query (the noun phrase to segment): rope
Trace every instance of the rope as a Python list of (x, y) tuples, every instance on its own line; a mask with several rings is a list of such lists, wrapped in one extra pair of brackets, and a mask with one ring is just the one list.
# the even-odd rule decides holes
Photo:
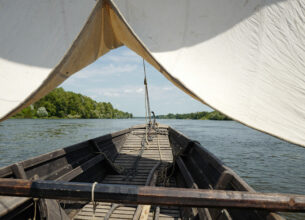
[(106, 214), (104, 218), (104, 220), (109, 220), (109, 219), (114, 211), (118, 208), (124, 204), (119, 204), (113, 203), (110, 209)]
[(124, 178), (122, 179), (125, 180), (129, 180), (129, 181), (133, 179), (137, 172), (138, 167), (138, 163), (141, 158), (143, 153), (145, 149), (145, 144), (144, 135), (141, 143), (141, 148), (135, 161), (134, 162), (134, 163), (131, 169), (125, 170), (126, 171), (125, 174), (126, 174)]
[[(173, 160), (172, 164), (168, 164), (165, 166), (164, 166), (162, 170), (159, 171), (160, 175), (158, 176), (158, 180), (159, 184), (165, 186), (169, 186), (170, 182), (170, 179), (173, 175), (175, 171), (175, 166), (177, 157), (182, 155), (183, 149), (181, 148), (176, 151), (173, 151)], [(169, 174), (168, 175), (168, 170), (171, 169)], [(157, 129), (159, 130), (158, 126)], [(157, 132), (160, 133), (160, 131)], [(173, 149), (175, 149), (174, 147)]]
[[(148, 90), (147, 79), (146, 74), (146, 70), (144, 58), (143, 59), (143, 65), (144, 77), (145, 93), (145, 119), (146, 123), (145, 132), (145, 139), (147, 146), (148, 144), (148, 140), (147, 133), (148, 133), (147, 131), (148, 127), (147, 125), (151, 126), (151, 121), (150, 106)], [(148, 116), (149, 118), (149, 123), (147, 120)]]
[[(149, 139), (152, 139), (148, 137), (150, 132), (151, 126), (151, 125), (150, 104), (149, 99), (147, 82), (146, 73), (145, 62), (143, 58), (144, 81), (145, 89), (145, 119), (146, 123), (145, 130), (145, 134), (142, 139), (141, 144), (141, 148), (135, 161), (131, 169), (125, 170), (125, 174), (126, 174), (123, 180), (127, 180), (125, 179), (131, 180), (133, 179), (137, 172), (138, 163), (141, 158), (143, 153), (145, 149), (148, 149), (149, 145)], [(149, 123), (147, 120), (149, 116)]]
[(147, 84), (146, 71), (144, 58), (143, 57), (143, 61), (144, 77), (145, 93), (145, 102), (146, 118), (147, 121), (147, 114), (149, 117), (149, 124), (151, 124), (151, 120), (150, 107), (149, 97)]
[(95, 182), (92, 184), (91, 195), (91, 199), (93, 207), (93, 219), (95, 219), (95, 212), (97, 204), (97, 202), (95, 202), (94, 197), (94, 192), (96, 184), (97, 184), (99, 183)]
[(33, 220), (36, 220), (37, 212), (37, 204), (38, 198), (33, 198), (34, 204), (34, 213)]
[(158, 149), (161, 163), (163, 163), (162, 155), (160, 146), (158, 132), (157, 131), (158, 129), (159, 131), (158, 123), (155, 123), (157, 130), (156, 131), (157, 141)]
[[(148, 137), (148, 133), (147, 130), (148, 126), (146, 123), (145, 132), (145, 142), (147, 145), (148, 146), (148, 138), (147, 135)], [(148, 148), (149, 147), (147, 147), (147, 148)]]

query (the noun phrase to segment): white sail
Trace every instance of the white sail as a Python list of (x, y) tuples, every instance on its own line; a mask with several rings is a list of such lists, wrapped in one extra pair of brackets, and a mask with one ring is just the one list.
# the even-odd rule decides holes
[[(174, 0), (132, 0), (94, 1), (53, 1), (57, 7), (35, 14), (45, 4), (52, 4), (41, 1), (29, 0), (21, 4), (15, 0), (6, 0), (0, 3), (8, 8), (0, 7), (0, 98), (1, 102), (0, 117), (5, 118), (41, 97), (62, 82), (67, 77), (92, 62), (110, 49), (124, 44), (142, 56), (177, 86), (200, 101), (244, 124), (305, 147), (305, 0), (204, 0), (200, 1)], [(70, 4), (67, 10), (59, 3)], [(47, 21), (48, 17), (54, 17), (54, 20)], [(31, 27), (31, 31), (24, 28)]]
[[(0, 117), (4, 117), (8, 113), (17, 108), (37, 90), (50, 76), (53, 70), (61, 61), (87, 21), (96, 3), (95, 1), (71, 0), (54, 0), (50, 1), (30, 0), (28, 1), (6, 0), (0, 2)], [(66, 78), (65, 71), (54, 77)], [(56, 82), (53, 86), (57, 86)]]

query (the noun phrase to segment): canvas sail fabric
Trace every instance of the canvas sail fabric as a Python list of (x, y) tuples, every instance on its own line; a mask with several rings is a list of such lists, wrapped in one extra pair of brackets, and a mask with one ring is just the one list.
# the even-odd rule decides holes
[(2, 120), (12, 115), (32, 103), (38, 100), (57, 86), (74, 73), (93, 62), (99, 57), (107, 52), (111, 49), (123, 45), (115, 38), (112, 28), (109, 12), (109, 5), (96, 0), (55, 0), (49, 1), (31, 0), (27, 1), (9, 0), (5, 0), (0, 3), (0, 116)]
[(49, 2), (45, 1), (31, 0), (20, 3), (15, 0), (4, 0), (0, 8), (0, 117), (4, 119), (45, 95), (68, 77), (110, 50), (122, 45), (126, 45), (143, 57), (177, 86), (200, 101), (251, 127), (265, 132), (299, 145), (305, 146), (305, 12), (305, 0), (228, 0), (205, 0), (201, 1), (173, 0), (153, 0), (72, 1), (66, 0)]
[[(96, 1), (68, 0), (63, 1), (59, 0), (49, 1), (32, 0), (26, 1), (8, 0), (0, 1), (0, 104), (0, 117), (2, 118), (16, 109), (20, 109), (19, 106), (25, 107), (24, 102), (28, 99), (28, 104), (35, 100), (37, 89), (41, 89), (39, 93), (44, 94), (55, 87), (66, 78), (66, 72), (59, 71), (55, 74), (51, 74), (63, 58), (85, 24), (96, 4)], [(51, 77), (54, 78), (46, 84), (43, 83)], [(47, 88), (42, 88), (42, 84)]]

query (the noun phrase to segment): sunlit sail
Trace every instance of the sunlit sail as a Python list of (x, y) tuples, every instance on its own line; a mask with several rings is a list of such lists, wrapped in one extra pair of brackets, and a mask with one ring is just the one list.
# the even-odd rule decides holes
[(305, 66), (304, 62), (305, 52), (305, 2), (301, 0), (291, 1), (287, 0), (245, 1), (238, 0), (226, 1), (215, 0), (193, 1), (151, 1), (145, 0), (79, 1), (40, 1), (36, 0), (24, 1), (7, 0), (1, 2), (0, 13), (0, 26), (1, 30), (0, 41), (0, 116), (3, 120), (45, 95), (67, 78), (110, 50), (119, 46), (125, 45), (143, 57), (177, 86), (198, 100), (224, 113), (234, 119), (249, 126), (305, 147)]

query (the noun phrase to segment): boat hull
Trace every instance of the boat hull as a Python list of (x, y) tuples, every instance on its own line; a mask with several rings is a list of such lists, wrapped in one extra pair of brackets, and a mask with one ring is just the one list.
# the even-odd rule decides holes
[[(4, 178), (54, 180), (59, 181), (112, 184), (138, 186), (153, 186), (186, 188), (243, 191), (254, 192), (254, 190), (233, 171), (225, 165), (211, 153), (205, 149), (197, 142), (191, 140), (177, 131), (165, 125), (160, 125), (150, 130), (144, 125), (139, 125), (134, 127), (93, 139), (8, 166), (0, 169), (0, 177)], [(7, 219), (33, 218), (36, 204), (36, 216), (49, 219), (91, 219), (93, 215), (98, 219), (133, 219), (137, 218), (160, 219), (284, 219), (275, 213), (263, 210), (228, 208), (204, 208), (173, 206), (118, 204), (106, 202), (99, 202), (97, 206), (90, 202), (78, 201), (41, 199), (37, 201), (32, 198), (23, 198), (0, 196), (0, 218)]]

